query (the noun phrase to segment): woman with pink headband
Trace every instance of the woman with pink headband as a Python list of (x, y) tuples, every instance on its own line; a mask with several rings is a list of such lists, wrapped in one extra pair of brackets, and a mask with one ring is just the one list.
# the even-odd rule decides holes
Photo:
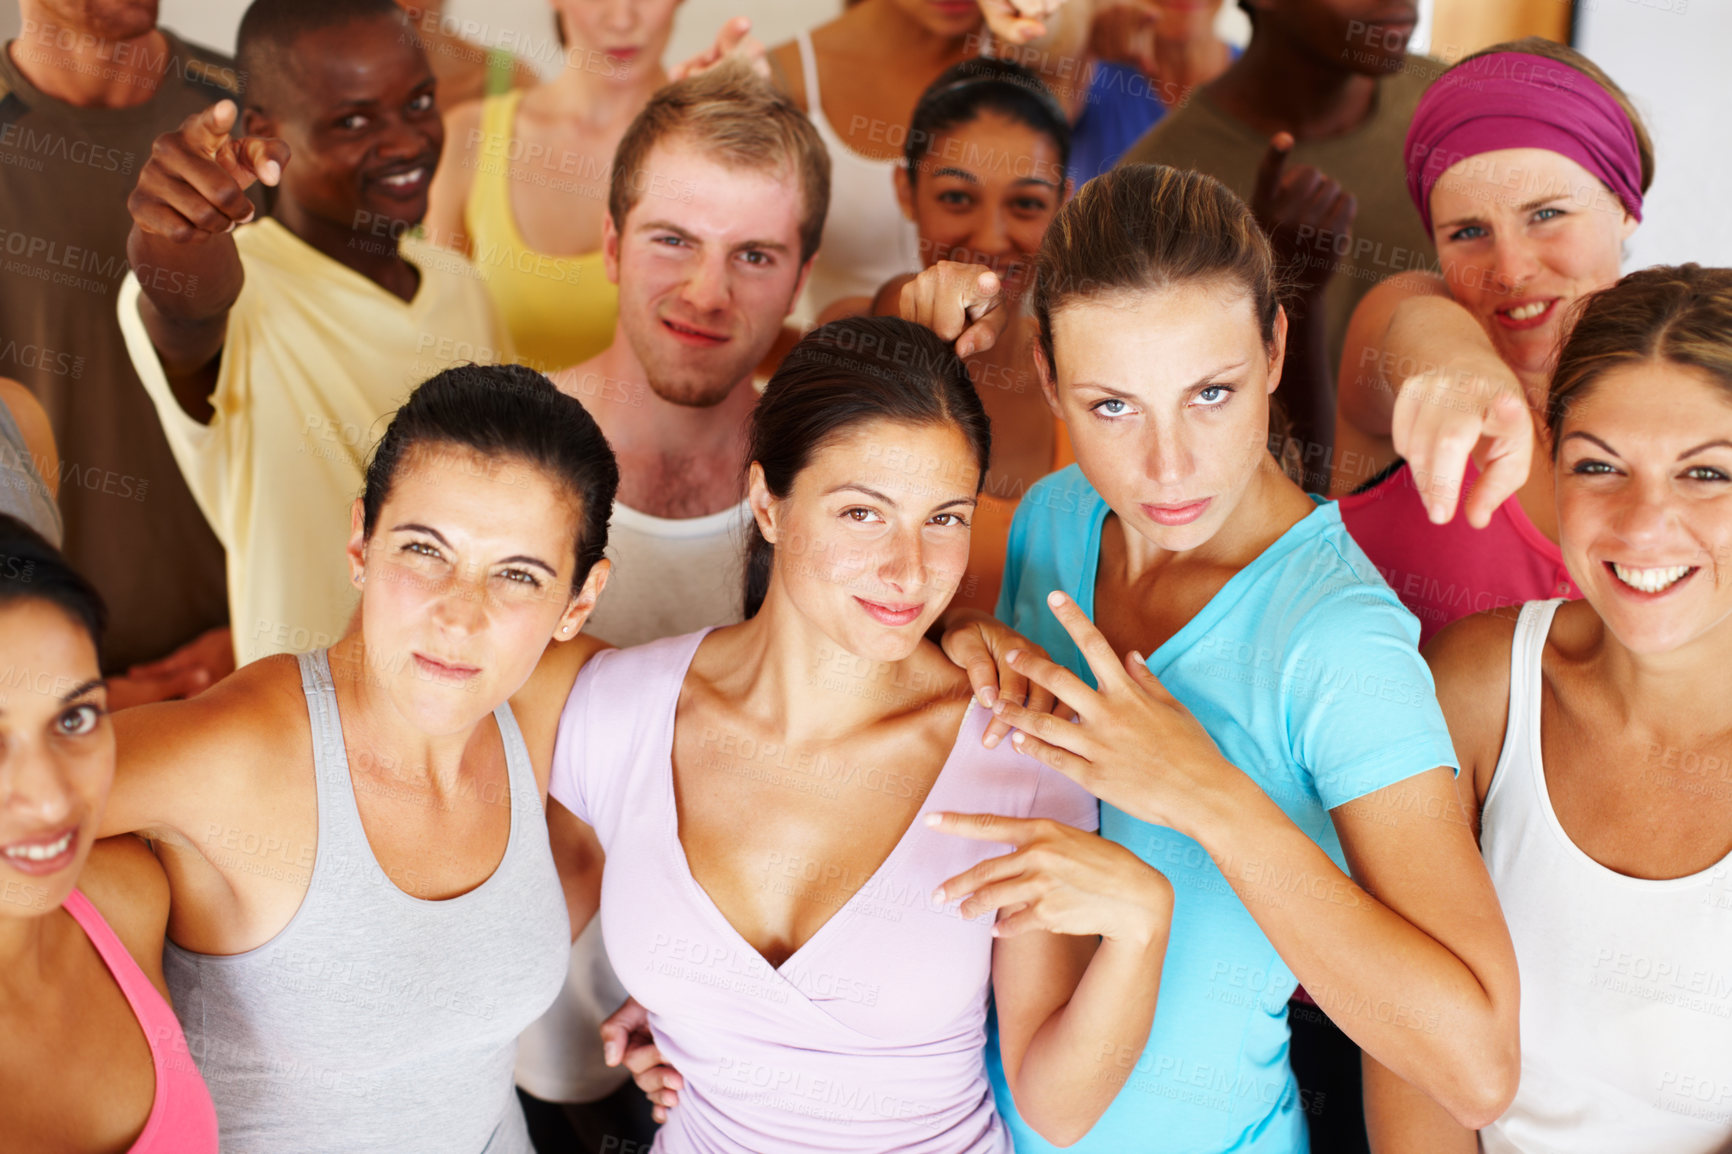
[[(1348, 530), (1421, 623), (1421, 643), (1457, 617), (1543, 598), (1579, 595), (1559, 552), (1550, 474), (1533, 450), (1540, 437), (1546, 385), (1575, 301), (1618, 280), (1623, 242), (1638, 224), (1654, 164), (1648, 134), (1624, 93), (1591, 61), (1566, 47), (1532, 37), (1470, 56), (1442, 75), (1421, 98), (1406, 140), (1408, 190), (1437, 245), (1441, 272), (1409, 272), (1390, 278), (1364, 297), (1350, 324), (1340, 366), (1334, 485)], [(1457, 496), (1466, 487), (1465, 518), (1456, 512)]]

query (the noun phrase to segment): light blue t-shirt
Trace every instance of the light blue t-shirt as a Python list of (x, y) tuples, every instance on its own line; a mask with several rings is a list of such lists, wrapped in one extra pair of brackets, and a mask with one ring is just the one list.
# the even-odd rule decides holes
[[(1347, 870), (1328, 810), (1434, 767), (1458, 764), (1428, 669), (1416, 650), (1418, 626), (1344, 529), (1334, 504), (1322, 504), (1227, 582), (1199, 613), (1147, 659), (1150, 670), (1203, 724), (1228, 760), (1255, 779), (1288, 816)], [(1103, 804), (1101, 834), (1132, 849), (1171, 880), (1175, 891), (1174, 916), (1151, 1036), (1119, 1095), (1092, 1131), (1070, 1150), (1091, 1154), (1256, 1152), (1260, 1154), (1305, 1154), (1308, 1137), (1288, 1056), (1287, 1002), (1297, 986), (1294, 977), (1200, 844), (1166, 827), (1149, 825)], [(1021, 502), (1011, 528), (998, 615), (1092, 685), (1094, 676), (1044, 600), (1056, 588), (1070, 595), (1091, 619), (1106, 504), (1074, 464), (1034, 485)], [(994, 1034), (987, 1057), (1000, 1110), (1012, 1129), (1018, 1153), (1054, 1150), (1019, 1118), (1004, 1079)], [(1297, 877), (1264, 879), (1308, 898), (1328, 898), (1328, 882)]]

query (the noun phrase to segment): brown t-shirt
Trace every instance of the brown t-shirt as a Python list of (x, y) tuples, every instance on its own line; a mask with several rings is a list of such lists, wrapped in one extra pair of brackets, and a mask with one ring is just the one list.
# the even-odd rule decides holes
[[(1405, 270), (1436, 267), (1434, 247), (1406, 190), (1404, 155), (1405, 136), (1419, 97), (1444, 66), (1428, 58), (1410, 55), (1401, 71), (1380, 79), (1372, 114), (1353, 131), (1335, 138), (1300, 141), (1289, 155), (1289, 164), (1310, 164), (1339, 181), (1357, 200), (1357, 213), (1351, 236), (1332, 241), (1337, 264), (1325, 296), (1331, 367), (1338, 370), (1347, 323), (1361, 298), (1381, 280)], [(1220, 180), (1248, 203), (1254, 191), (1257, 170), (1269, 146), (1268, 139), (1226, 113), (1201, 89), (1184, 107), (1169, 114), (1130, 149), (1119, 163), (1157, 163), (1204, 172)]]
[(59, 500), (65, 523), (65, 550), (71, 562), (97, 586), (111, 610), (103, 663), (110, 672), (162, 656), (227, 618), (223, 551), (181, 477), (149, 397), (132, 368), (116, 315), (116, 293), (127, 270), (126, 243), (131, 223), (125, 204), (157, 136), (178, 126), (187, 116), (237, 92), (237, 77), (229, 59), (167, 34), (167, 72), (152, 99), (125, 109), (80, 109), (44, 95), (19, 74), (13, 55), (31, 52), (29, 38), (11, 41), (0, 54), (0, 374), (20, 379), (46, 407), (61, 454)]

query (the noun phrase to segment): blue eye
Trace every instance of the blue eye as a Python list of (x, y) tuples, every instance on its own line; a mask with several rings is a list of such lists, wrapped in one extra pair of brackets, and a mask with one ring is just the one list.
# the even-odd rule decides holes
[(1449, 239), (1453, 241), (1465, 241), (1479, 239), (1488, 234), (1482, 226), (1474, 225), (1464, 227), (1450, 234)]
[(1565, 215), (1564, 210), (1556, 207), (1548, 207), (1537, 210), (1534, 214), (1534, 219), (1541, 222), (1557, 218)]
[(1225, 402), (1234, 390), (1222, 385), (1209, 385), (1198, 391), (1197, 398), (1198, 402), (1206, 407), (1217, 407)]
[[(1107, 398), (1091, 406), (1091, 410), (1110, 417), (1121, 415), (1127, 408), (1126, 402), (1118, 398)], [(1119, 406), (1115, 409), (1111, 409), (1107, 406)]]

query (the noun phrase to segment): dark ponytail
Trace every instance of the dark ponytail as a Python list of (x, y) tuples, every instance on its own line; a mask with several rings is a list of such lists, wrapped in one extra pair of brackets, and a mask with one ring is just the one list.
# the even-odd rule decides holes
[(13, 516), (0, 514), (0, 606), (33, 599), (55, 606), (87, 632), (100, 660), (102, 634), (106, 624), (106, 607), (95, 587), (72, 567), (58, 550), (33, 528)]
[(579, 506), (573, 591), (579, 588), (606, 548), (608, 524), (619, 481), (616, 459), (594, 420), (577, 400), (560, 392), (544, 375), (519, 365), (468, 365), (447, 369), (418, 386), (395, 416), (374, 450), (366, 472), (363, 506), (363, 531), (370, 537), (403, 459), (417, 446), (441, 444), (471, 450), (490, 459), (516, 457), (548, 473)]
[[(791, 492), (795, 479), (817, 452), (858, 425), (877, 420), (920, 426), (956, 427), (973, 451), (982, 482), (989, 463), (990, 435), (988, 419), (966, 369), (949, 344), (925, 327), (890, 317), (855, 317), (826, 324), (803, 339), (788, 355), (769, 382), (752, 415), (748, 461), (761, 465), (770, 494), (782, 499)], [(748, 619), (758, 613), (767, 592), (774, 563), (774, 549), (754, 524), (750, 527), (745, 570), (744, 613)]]

